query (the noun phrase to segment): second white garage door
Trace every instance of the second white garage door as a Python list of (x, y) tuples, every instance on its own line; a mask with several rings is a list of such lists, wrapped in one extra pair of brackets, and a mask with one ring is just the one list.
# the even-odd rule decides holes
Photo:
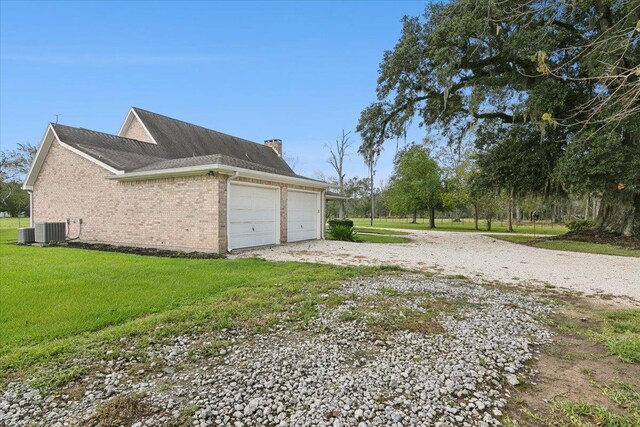
[(320, 238), (319, 220), (320, 216), (320, 193), (316, 193), (288, 190), (287, 195), (287, 234), (289, 242), (316, 239)]
[(229, 221), (228, 226), (228, 246), (229, 250), (248, 247), (266, 245), (279, 243), (278, 220), (278, 190), (274, 188), (231, 183), (229, 191), (228, 208)]

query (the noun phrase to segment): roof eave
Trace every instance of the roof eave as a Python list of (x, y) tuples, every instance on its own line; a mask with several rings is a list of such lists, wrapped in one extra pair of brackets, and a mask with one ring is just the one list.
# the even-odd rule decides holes
[(323, 182), (309, 179), (253, 170), (217, 163), (213, 164), (174, 168), (124, 173), (107, 177), (107, 179), (122, 181), (131, 181), (186, 176), (191, 176), (200, 175), (206, 172), (213, 172), (228, 175), (272, 181), (283, 183), (288, 183), (323, 189), (329, 188), (330, 184)]

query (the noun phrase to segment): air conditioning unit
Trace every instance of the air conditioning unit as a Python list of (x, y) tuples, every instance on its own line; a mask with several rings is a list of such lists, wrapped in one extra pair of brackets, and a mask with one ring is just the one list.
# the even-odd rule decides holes
[(64, 242), (66, 238), (66, 222), (47, 222), (45, 223), (35, 223), (35, 242), (40, 243)]
[(35, 229), (33, 228), (18, 228), (18, 236), (17, 243), (20, 244), (29, 244), (35, 242)]

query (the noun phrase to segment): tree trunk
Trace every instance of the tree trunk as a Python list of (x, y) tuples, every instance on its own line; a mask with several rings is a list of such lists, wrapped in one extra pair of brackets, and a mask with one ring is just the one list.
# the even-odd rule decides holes
[(432, 207), (430, 210), (429, 223), (429, 228), (432, 229), (436, 228), (435, 219), (435, 207)]
[(590, 194), (587, 194), (585, 205), (585, 208), (584, 219), (587, 220), (589, 215), (589, 214)]
[(513, 232), (513, 202), (514, 188), (515, 187), (511, 186), (509, 192), (508, 213), (508, 232)]
[(455, 208), (454, 211), (454, 218), (453, 222), (461, 222), (460, 208)]
[(633, 192), (625, 190), (614, 190), (604, 192), (596, 220), (596, 229), (606, 232), (627, 236), (640, 236), (640, 192)]
[(412, 223), (415, 224), (417, 223), (417, 210), (414, 210), (413, 213)]
[(374, 196), (374, 168), (373, 159), (370, 163), (370, 175), (371, 183), (370, 187), (371, 209), (371, 214), (370, 225), (374, 227), (374, 212), (375, 208), (374, 203), (375, 205)]
[(492, 223), (492, 218), (491, 216), (487, 216), (486, 220), (487, 224), (487, 231), (491, 231)]
[(344, 219), (345, 217), (345, 202), (344, 200), (340, 200), (339, 203), (339, 217), (340, 219)]
[(478, 204), (476, 203), (473, 204), (474, 210), (474, 226), (475, 230), (479, 230), (478, 223)]

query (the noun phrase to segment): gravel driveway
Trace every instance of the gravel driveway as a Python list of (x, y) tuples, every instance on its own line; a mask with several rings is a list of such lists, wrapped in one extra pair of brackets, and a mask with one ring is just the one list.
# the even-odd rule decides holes
[(507, 283), (549, 284), (590, 294), (603, 293), (618, 296), (625, 296), (640, 300), (640, 258), (613, 256), (541, 249), (499, 240), (476, 233), (397, 230), (410, 233), (411, 242), (404, 244), (388, 244), (356, 243), (321, 240), (288, 244), (247, 251), (234, 256), (240, 257), (255, 256), (276, 261), (298, 261), (328, 263), (344, 265), (374, 265), (389, 264), (448, 275), (463, 275), (475, 280), (495, 280)]
[(460, 281), (413, 275), (394, 275), (352, 280), (338, 292), (345, 298), (337, 307), (318, 307), (320, 313), (305, 325), (280, 322), (267, 332), (254, 334), (241, 330), (224, 330), (215, 336), (182, 335), (161, 346), (148, 346), (145, 351), (124, 347), (118, 355), (87, 366), (88, 375), (50, 394), (43, 394), (26, 383), (11, 383), (0, 395), (0, 425), (15, 426), (111, 425), (152, 426), (333, 426), (437, 426), (499, 426), (513, 387), (534, 377), (536, 372), (528, 361), (537, 358), (539, 345), (550, 343), (552, 338), (543, 320), (554, 309), (547, 301), (502, 289), (469, 286)]

